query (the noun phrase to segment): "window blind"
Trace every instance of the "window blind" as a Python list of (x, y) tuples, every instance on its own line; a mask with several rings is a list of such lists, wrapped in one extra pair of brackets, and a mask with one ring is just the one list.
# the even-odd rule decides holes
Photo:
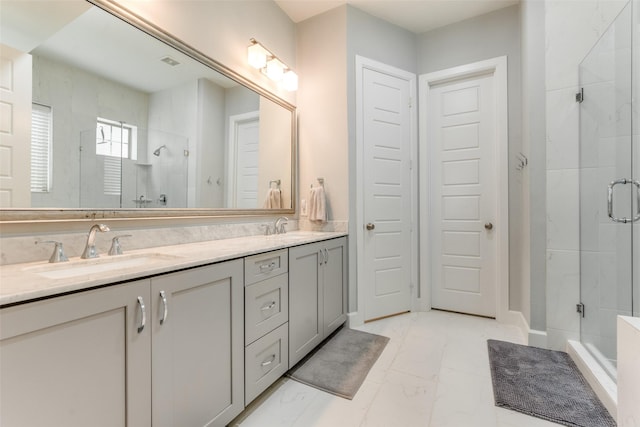
[(105, 156), (104, 159), (104, 195), (113, 195), (117, 196), (121, 195), (121, 158), (117, 157)]
[(51, 173), (52, 121), (52, 111), (51, 107), (34, 103), (32, 106), (32, 124), (31, 147), (31, 192), (49, 192), (51, 188)]

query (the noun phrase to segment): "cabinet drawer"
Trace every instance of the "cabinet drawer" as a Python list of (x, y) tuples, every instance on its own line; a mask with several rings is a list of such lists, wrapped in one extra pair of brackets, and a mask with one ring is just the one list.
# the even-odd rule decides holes
[(288, 367), (288, 323), (286, 323), (269, 333), (252, 344), (246, 347), (245, 352), (245, 406), (255, 399), (262, 392), (287, 371)]
[(245, 258), (245, 285), (249, 285), (265, 279), (279, 275), (288, 271), (288, 254), (287, 249), (255, 255)]
[(288, 321), (288, 274), (283, 274), (252, 285), (245, 288), (245, 345), (247, 345), (284, 323)]

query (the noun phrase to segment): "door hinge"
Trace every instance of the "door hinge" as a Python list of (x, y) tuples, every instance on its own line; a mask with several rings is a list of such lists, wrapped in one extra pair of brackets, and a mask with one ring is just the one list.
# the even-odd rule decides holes
[(576, 102), (581, 103), (584, 101), (584, 88), (580, 88), (580, 92), (576, 93), (575, 98)]
[(576, 311), (581, 314), (581, 317), (585, 318), (585, 307), (583, 303), (580, 303), (576, 304)]

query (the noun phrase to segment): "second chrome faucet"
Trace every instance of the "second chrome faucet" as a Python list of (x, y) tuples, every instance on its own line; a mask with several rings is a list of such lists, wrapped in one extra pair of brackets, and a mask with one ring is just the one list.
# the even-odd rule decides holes
[(286, 232), (285, 226), (288, 224), (288, 218), (284, 216), (280, 216), (282, 217), (277, 218), (274, 224), (274, 234), (285, 234)]

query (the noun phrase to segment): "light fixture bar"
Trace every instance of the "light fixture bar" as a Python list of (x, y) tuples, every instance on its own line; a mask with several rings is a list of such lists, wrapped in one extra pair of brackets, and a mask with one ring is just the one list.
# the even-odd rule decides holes
[(288, 91), (293, 91), (297, 90), (298, 84), (298, 78), (296, 73), (291, 69), (275, 55), (254, 38), (250, 38), (250, 44), (247, 49), (247, 58), (249, 65), (254, 68), (258, 69), (272, 80), (278, 82), (282, 88)]

